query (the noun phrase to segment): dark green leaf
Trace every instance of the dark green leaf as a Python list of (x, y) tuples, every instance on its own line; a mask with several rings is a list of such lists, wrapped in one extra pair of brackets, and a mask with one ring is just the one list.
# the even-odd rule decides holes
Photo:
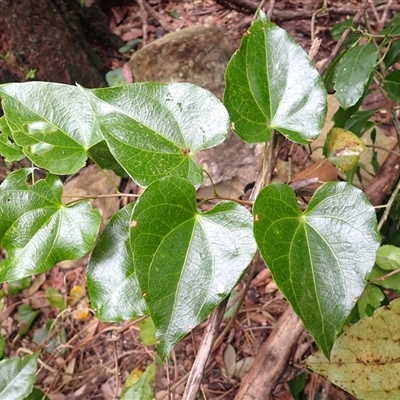
[(142, 41), (141, 39), (135, 39), (128, 41), (124, 46), (120, 47), (118, 51), (121, 53), (126, 53), (139, 45)]
[(59, 262), (65, 260), (74, 260), (83, 256), (92, 248), (98, 233), (100, 225), (100, 215), (98, 211), (93, 209), (88, 202), (79, 202), (69, 206), (62, 204), (62, 182), (56, 177), (50, 174), (44, 179), (38, 181), (31, 185), (26, 182), (33, 169), (23, 169), (10, 174), (0, 186), (0, 245), (8, 252), (8, 258), (0, 264), (0, 282), (19, 279), (34, 274), (43, 273)]
[(360, 319), (368, 316), (372, 316), (373, 312), (383, 304), (381, 304), (385, 297), (382, 291), (379, 287), (371, 284), (366, 287), (366, 288), (362, 295), (359, 299), (357, 303)]
[(18, 333), (21, 336), (27, 333), (36, 317), (41, 313), (39, 312), (41, 311), (32, 309), (30, 305), (26, 304), (22, 304), (18, 309), (17, 318), (18, 321), (20, 326)]
[(245, 142), (252, 143), (264, 142), (269, 140), (272, 129), (276, 129), (291, 140), (300, 143), (307, 143), (315, 139), (319, 134), (324, 124), (324, 119), (326, 111), (326, 92), (321, 78), (304, 51), (285, 31), (272, 23), (267, 19), (259, 19), (250, 28), (248, 32), (243, 38), (239, 49), (232, 58), (227, 68), (225, 77), (226, 85), (224, 96), (224, 102), (229, 112), (234, 125), (233, 129)]
[(400, 40), (398, 39), (392, 43), (384, 59), (385, 64), (387, 69), (388, 68), (400, 61)]
[(329, 31), (332, 37), (335, 41), (338, 41), (346, 30), (351, 27), (353, 22), (353, 18), (349, 18), (349, 19), (335, 24)]
[[(392, 20), (388, 22), (388, 23), (385, 27), (380, 33), (382, 35), (399, 35), (400, 33), (400, 14), (396, 14)], [(390, 39), (386, 39), (386, 41), (388, 40)]]
[(397, 70), (390, 73), (385, 77), (384, 82), (384, 88), (386, 91), (389, 97), (395, 102), (400, 102), (400, 70)]
[(0, 94), (7, 124), (11, 132), (11, 137), (18, 146), (22, 147), (25, 155), (36, 165), (46, 169), (55, 174), (71, 174), (76, 172), (84, 166), (86, 161), (86, 151), (95, 144), (102, 140), (91, 106), (87, 99), (77, 87), (68, 85), (40, 82), (26, 82), (24, 83), (12, 83), (0, 85)]
[(45, 395), (45, 393), (40, 390), (36, 388), (33, 388), (32, 392), (29, 395), (25, 400), (50, 400), (50, 398), (49, 397)]
[(1, 333), (0, 331), (0, 360), (3, 359), (5, 350), (6, 341), (4, 337)]
[(372, 127), (373, 123), (368, 120), (374, 115), (374, 111), (357, 111), (346, 121), (345, 125), (345, 129), (350, 131), (357, 136), (360, 137), (362, 136), (364, 132)]
[(374, 209), (360, 190), (348, 184), (332, 182), (324, 184), (316, 191), (304, 213), (299, 208), (295, 194), (289, 187), (283, 184), (273, 184), (263, 189), (256, 200), (253, 212), (255, 216), (254, 233), (260, 251), (278, 286), (300, 317), (322, 351), (328, 356), (335, 339), (347, 317), (364, 288), (366, 279), (374, 264), (379, 239), (376, 229), (376, 218)]
[(363, 96), (371, 74), (375, 70), (377, 54), (374, 45), (371, 43), (364, 45), (356, 46), (349, 50), (341, 59), (336, 69), (335, 84), (336, 91), (335, 96), (342, 108), (347, 109), (357, 103), (359, 99)]
[(35, 353), (31, 355), (28, 355), (21, 359), (15, 358), (0, 361), (0, 398), (6, 400), (23, 400), (32, 392), (33, 386), (36, 376), (37, 360), (39, 356), (39, 353)]
[(12, 295), (12, 296), (17, 294), (29, 287), (30, 287), (31, 283), (31, 277), (24, 277), (26, 278), (17, 279), (19, 280), (9, 282), (7, 288), (8, 294)]
[(157, 329), (157, 337), (160, 341), (160, 354), (163, 359), (178, 341), (205, 318), (232, 290), (250, 262), (256, 249), (253, 235), (251, 214), (243, 207), (233, 202), (221, 202), (207, 212), (201, 213), (197, 210), (195, 189), (191, 183), (179, 177), (167, 177), (155, 182), (146, 189), (136, 204), (130, 219), (130, 245), (134, 256), (135, 266), (140, 286), (151, 316)]
[(307, 373), (304, 372), (299, 375), (293, 379), (288, 382), (290, 392), (293, 397), (294, 400), (301, 400), (305, 398), (304, 394), (303, 393), (307, 379)]
[(143, 315), (146, 311), (146, 306), (138, 282), (134, 266), (134, 257), (129, 242), (130, 227), (129, 224), (134, 203), (130, 203), (114, 215), (107, 225), (94, 249), (88, 266), (87, 275), (88, 292), (93, 309), (97, 311), (97, 317), (102, 320), (107, 321), (117, 321), (126, 320)]
[(203, 171), (193, 158), (194, 154), (201, 150), (217, 145), (224, 141), (229, 132), (229, 116), (223, 104), (211, 93), (194, 85), (182, 83), (171, 84), (147, 83), (138, 83), (119, 87), (85, 91), (101, 121), (101, 129), (111, 152), (117, 161), (135, 181), (144, 186), (167, 175), (176, 175), (189, 179), (196, 187), (202, 183)]
[(106, 141), (101, 141), (90, 149), (88, 153), (89, 157), (98, 165), (102, 168), (111, 170), (119, 176), (124, 177), (128, 176), (126, 172), (119, 164), (111, 153), (107, 145)]

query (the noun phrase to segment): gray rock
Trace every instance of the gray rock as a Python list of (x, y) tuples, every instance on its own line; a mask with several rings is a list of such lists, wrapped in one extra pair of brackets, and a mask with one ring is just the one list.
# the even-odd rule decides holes
[(134, 53), (129, 63), (136, 82), (154, 81), (167, 83), (178, 82), (189, 82), (207, 89), (221, 98), (223, 92), (224, 82), (223, 78), (226, 66), (233, 52), (225, 35), (217, 27), (193, 26), (166, 35), (158, 39)]

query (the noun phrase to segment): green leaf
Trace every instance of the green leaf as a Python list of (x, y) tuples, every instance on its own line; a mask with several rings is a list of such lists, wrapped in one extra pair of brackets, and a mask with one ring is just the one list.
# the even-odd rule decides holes
[(76, 172), (84, 166), (87, 158), (86, 151), (95, 144), (102, 140), (91, 106), (87, 99), (77, 87), (62, 84), (39, 82), (26, 82), (24, 83), (12, 83), (0, 85), (0, 94), (7, 124), (11, 132), (11, 137), (18, 146), (22, 147), (24, 154), (36, 165), (46, 169), (55, 174), (71, 174)]
[(199, 323), (229, 294), (240, 278), (254, 255), (256, 248), (252, 231), (252, 216), (244, 207), (232, 202), (223, 201), (207, 212), (201, 213), (197, 210), (195, 189), (191, 183), (179, 177), (167, 177), (155, 182), (147, 188), (135, 205), (130, 221), (130, 245), (134, 256), (135, 268), (143, 295), (157, 330), (157, 337), (160, 341), (160, 357), (165, 358), (177, 342)]
[(366, 130), (370, 129), (373, 125), (373, 122), (369, 121), (372, 116), (374, 115), (374, 111), (357, 111), (347, 120), (344, 126), (346, 130), (350, 131), (358, 137), (362, 136)]
[(45, 290), (46, 297), (51, 306), (58, 308), (59, 311), (63, 311), (66, 307), (65, 300), (64, 296), (56, 289), (52, 287), (50, 287)]
[(379, 249), (377, 254), (376, 263), (379, 267), (383, 269), (388, 271), (395, 270), (400, 268), (400, 248), (392, 245), (382, 245)]
[(304, 393), (303, 393), (307, 380), (308, 375), (304, 372), (288, 382), (289, 389), (291, 394), (292, 395), (294, 400), (300, 400), (305, 399)]
[(46, 396), (44, 392), (34, 387), (32, 391), (26, 399), (27, 400), (49, 400), (51, 399), (47, 396)]
[(109, 222), (101, 235), (99, 240), (92, 253), (87, 272), (87, 280), (88, 292), (91, 303), (93, 309), (97, 311), (97, 317), (104, 321), (117, 321), (126, 320), (143, 315), (146, 311), (146, 305), (143, 299), (137, 278), (133, 262), (134, 258), (129, 242), (130, 227), (129, 224), (134, 203), (130, 203), (114, 215)]
[(4, 358), (5, 350), (6, 341), (4, 337), (1, 333), (0, 331), (0, 360)]
[(137, 382), (133, 385), (128, 388), (124, 388), (123, 392), (121, 396), (120, 400), (154, 400), (154, 395), (153, 391), (152, 384), (155, 378), (156, 372), (156, 368), (154, 364), (149, 364), (146, 369)]
[(111, 153), (107, 145), (106, 141), (101, 141), (90, 149), (88, 153), (89, 156), (100, 168), (112, 170), (114, 172), (119, 176), (124, 177), (128, 177), (126, 172), (115, 159)]
[(346, 183), (331, 182), (323, 185), (316, 191), (304, 213), (300, 211), (294, 191), (285, 184), (276, 184), (270, 185), (262, 190), (256, 200), (253, 212), (255, 216), (254, 234), (262, 256), (269, 268), (279, 288), (302, 320), (305, 326), (313, 336), (319, 348), (328, 356), (334, 341), (344, 322), (364, 288), (366, 279), (374, 264), (379, 239), (376, 228), (376, 218), (374, 209), (360, 190)]
[(359, 299), (357, 303), (359, 314), (360, 319), (361, 319), (367, 316), (372, 316), (373, 312), (382, 305), (382, 301), (386, 298), (382, 291), (379, 287), (372, 284), (369, 284), (362, 295)]
[(398, 361), (400, 357), (400, 334), (398, 329), (400, 317), (400, 300), (394, 300), (390, 305), (380, 308), (370, 317), (365, 318), (349, 328), (343, 335), (338, 338), (332, 349), (330, 363), (321, 352), (315, 353), (306, 360), (306, 366), (322, 375), (338, 386), (349, 392), (357, 398), (365, 400), (398, 400), (400, 396), (400, 365)]
[(397, 273), (389, 276), (384, 279), (380, 279), (389, 274), (390, 273), (386, 270), (382, 269), (375, 265), (370, 274), (368, 279), (374, 283), (376, 285), (380, 286), (384, 288), (389, 289), (400, 291), (400, 273)]
[(30, 287), (32, 281), (31, 277), (24, 277), (26, 278), (18, 279), (19, 280), (9, 282), (7, 287), (7, 291), (9, 295), (16, 295), (25, 289)]
[(92, 247), (96, 239), (101, 221), (99, 212), (93, 209), (89, 202), (79, 202), (70, 206), (62, 204), (62, 182), (56, 177), (50, 174), (44, 179), (38, 181), (31, 185), (26, 182), (33, 169), (23, 169), (10, 174), (0, 186), (0, 245), (8, 252), (8, 258), (0, 264), (0, 282), (15, 280), (34, 274), (43, 273), (59, 262), (65, 260), (75, 260), (86, 254)]
[(342, 170), (342, 171), (347, 172), (353, 169), (358, 163), (361, 153), (365, 151), (365, 146), (362, 140), (360, 139), (350, 131), (340, 128), (332, 128), (328, 133), (326, 140), (327, 157), (334, 165)]
[(138, 184), (146, 186), (158, 179), (168, 175), (180, 176), (188, 179), (197, 187), (202, 183), (203, 171), (193, 158), (194, 154), (201, 150), (212, 147), (224, 141), (229, 132), (229, 116), (224, 106), (213, 94), (192, 84), (180, 83), (171, 84), (149, 83), (138, 83), (119, 87), (91, 90), (84, 90), (90, 100), (100, 121), (102, 132), (111, 152), (117, 161)]
[(376, 66), (376, 61), (377, 55), (374, 45), (370, 43), (365, 45), (356, 46), (349, 50), (341, 59), (336, 69), (335, 86), (336, 91), (335, 96), (341, 107), (347, 109), (356, 104), (363, 95), (370, 78), (371, 73), (373, 72)]
[(105, 78), (109, 86), (119, 86), (126, 85), (127, 83), (123, 72), (123, 68), (117, 68), (106, 73)]
[(268, 141), (271, 135), (271, 130), (275, 129), (293, 141), (300, 143), (307, 143), (315, 139), (323, 128), (326, 111), (326, 92), (321, 78), (304, 51), (285, 31), (272, 23), (267, 18), (255, 22), (243, 38), (240, 47), (231, 60), (227, 68), (225, 77), (226, 85), (224, 96), (224, 101), (234, 125), (233, 129), (246, 143), (255, 143)]
[(384, 59), (385, 64), (387, 69), (388, 68), (400, 61), (400, 40), (398, 39), (392, 43)]
[(39, 356), (39, 353), (35, 353), (31, 355), (28, 355), (21, 359), (15, 358), (0, 361), (0, 399), (20, 400), (24, 399), (32, 392), (33, 386), (36, 376), (37, 360)]
[(18, 309), (17, 318), (18, 323), (19, 321), (20, 327), (18, 333), (21, 336), (27, 333), (36, 317), (41, 313), (39, 312), (41, 311), (32, 309), (30, 305), (26, 304), (22, 304)]
[(4, 116), (0, 117), (0, 154), (4, 157), (6, 162), (18, 161), (26, 157), (24, 153), (23, 154), (22, 148), (10, 140), (11, 133)]
[(157, 343), (156, 330), (154, 323), (150, 316), (138, 323), (140, 330), (139, 335), (142, 342), (147, 346), (152, 346), (156, 344)]
[(385, 77), (384, 82), (384, 88), (386, 91), (389, 97), (395, 102), (400, 102), (400, 70), (397, 70), (390, 73)]

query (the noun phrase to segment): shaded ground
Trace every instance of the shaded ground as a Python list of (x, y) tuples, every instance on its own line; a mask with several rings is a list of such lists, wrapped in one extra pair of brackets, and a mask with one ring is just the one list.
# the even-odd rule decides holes
[[(115, 399), (130, 372), (136, 368), (143, 370), (151, 363), (157, 361), (156, 348), (143, 346), (139, 337), (139, 329), (136, 322), (109, 324), (99, 322), (90, 311), (85, 293), (76, 295), (77, 288), (85, 288), (85, 276), (86, 260), (56, 267), (44, 276), (36, 277), (30, 288), (15, 296), (8, 296), (2, 300), (0, 319), (3, 334), (6, 339), (6, 353), (9, 357), (44, 349), (51, 338), (38, 347), (32, 340), (35, 330), (41, 327), (50, 319), (55, 319), (51, 337), (63, 339), (47, 352), (43, 350), (36, 385), (47, 393), (52, 400), (75, 399)], [(260, 261), (256, 276), (250, 284), (250, 288), (232, 326), (211, 358), (206, 371), (201, 391), (204, 399), (234, 399), (239, 384), (261, 344), (269, 335), (287, 306), (286, 301), (278, 291), (269, 273)], [(253, 16), (226, 9), (213, 0), (197, 1), (169, 1), (147, 1), (154, 12), (144, 14), (138, 4), (109, 8), (109, 28), (126, 42), (137, 38), (148, 43), (167, 32), (194, 25), (211, 25), (219, 27), (228, 37), (234, 48), (238, 47), (242, 36), (250, 24)], [(181, 399), (186, 377), (192, 366), (203, 335), (204, 323), (192, 331), (173, 351), (169, 362), (159, 365), (155, 385), (156, 399)], [(309, 18), (282, 21), (280, 25), (285, 28), (308, 52), (313, 34), (324, 40), (314, 62), (319, 62), (329, 55), (334, 45), (327, 29), (336, 21), (347, 17), (340, 14), (328, 14), (315, 21), (311, 31)], [(303, 371), (293, 366), (315, 350), (311, 336), (304, 332), (291, 358), (291, 363), (274, 393), (273, 399), (291, 399), (286, 381), (291, 379)], [(352, 397), (330, 385), (319, 376), (307, 372), (308, 378), (305, 392), (310, 400), (327, 388), (331, 399), (351, 399)], [(20, 303), (28, 303), (35, 309), (40, 310), (40, 315), (26, 335), (22, 337), (18, 335), (19, 325), (15, 315)], [(277, 1), (276, 9), (281, 12), (307, 13), (316, 9), (317, 1), (287, 1)], [(68, 301), (69, 307), (61, 313), (46, 300), (45, 291), (49, 286), (59, 290)], [(130, 54), (102, 54), (104, 61), (112, 70), (121, 67), (129, 60)], [(329, 3), (356, 12), (361, 1), (336, 2)], [(306, 164), (309, 155), (300, 147), (297, 157), (297, 168)], [(246, 278), (237, 288), (237, 295), (228, 306), (234, 310), (235, 301), (246, 283)], [(3, 165), (0, 171), (1, 180), (13, 166)], [(229, 320), (229, 311), (220, 328), (221, 334)]]

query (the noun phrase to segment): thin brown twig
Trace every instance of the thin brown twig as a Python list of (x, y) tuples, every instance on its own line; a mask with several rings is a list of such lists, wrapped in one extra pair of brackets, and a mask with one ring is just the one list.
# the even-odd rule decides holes
[(275, 4), (275, 0), (270, 0), (269, 7), (267, 13), (267, 15), (266, 15), (269, 20), (270, 18), (271, 20), (272, 16), (274, 9)]
[(380, 230), (387, 219), (391, 208), (400, 189), (400, 180), (399, 180), (388, 202), (384, 212), (379, 222), (378, 226), (378, 230)]
[(143, 0), (143, 3), (146, 10), (151, 17), (158, 21), (162, 28), (166, 31), (171, 31), (172, 29), (170, 25), (166, 22), (162, 16), (158, 13), (148, 4), (146, 0)]
[(384, 26), (387, 19), (387, 15), (393, 3), (393, 0), (389, 0), (387, 3), (385, 8), (384, 9), (382, 16), (380, 20), (377, 20), (378, 25), (377, 26), (377, 30), (380, 31), (382, 30)]
[[(321, 76), (322, 76), (333, 61), (337, 56), (344, 42), (352, 30), (351, 28), (347, 28), (343, 33), (341, 37), (335, 47), (332, 51), (330, 55), (327, 59), (319, 69), (319, 72)], [(357, 25), (363, 16), (365, 12), (369, 6), (369, 0), (364, 0), (364, 1), (362, 5), (356, 14), (353, 20), (353, 25)]]
[(143, 46), (147, 44), (148, 35), (147, 34), (148, 29), (147, 18), (147, 13), (144, 4), (144, 0), (136, 0), (137, 4), (139, 5), (140, 11), (140, 15), (142, 23), (143, 41)]

